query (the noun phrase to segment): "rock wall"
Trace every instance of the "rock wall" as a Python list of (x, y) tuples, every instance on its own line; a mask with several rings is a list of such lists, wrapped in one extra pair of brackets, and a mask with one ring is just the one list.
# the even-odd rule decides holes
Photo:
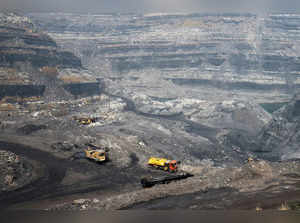
[[(81, 60), (70, 51), (62, 50), (50, 36), (41, 31), (39, 31), (29, 18), (10, 13), (6, 14), (0, 13), (0, 65), (1, 73), (0, 78), (1, 82), (0, 91), (0, 99), (6, 96), (25, 98), (35, 96), (40, 97), (44, 96), (49, 99), (49, 93), (53, 99), (68, 99), (68, 92), (77, 97), (82, 97), (100, 94), (101, 91), (98, 82), (94, 80), (89, 80), (86, 76), (83, 78), (80, 77), (82, 68)], [(71, 73), (64, 76), (72, 76), (75, 72), (78, 76), (77, 80), (83, 79), (75, 83), (66, 83), (59, 81), (58, 76), (60, 71), (64, 72), (67, 69), (71, 69)], [(59, 93), (57, 89), (60, 89)]]
[(0, 66), (13, 66), (17, 62), (31, 63), (35, 67), (52, 66), (81, 68), (81, 63), (80, 59), (70, 52), (62, 51), (51, 37), (43, 32), (37, 30), (27, 17), (22, 17), (12, 14), (0, 14)]
[(59, 52), (46, 49), (25, 48), (15, 47), (0, 47), (0, 66), (5, 67), (13, 67), (17, 63), (23, 62), (24, 63), (29, 62), (34, 67), (40, 67), (49, 66), (53, 67), (58, 66), (64, 68), (81, 68), (81, 62), (79, 58), (75, 57), (72, 53), (68, 52)]
[[(262, 16), (251, 14), (202, 14), (162, 15), (158, 16), (152, 15), (123, 14), (117, 15), (102, 15), (36, 14), (31, 16), (42, 28), (51, 32), (52, 37), (56, 39), (57, 43), (67, 49), (72, 49), (82, 60), (84, 65), (97, 72), (103, 71), (109, 78), (116, 77), (126, 80), (132, 80), (131, 85), (138, 86), (142, 82), (142, 87), (151, 87), (148, 82), (144, 80), (146, 75), (149, 81), (152, 75), (154, 80), (158, 75), (160, 80), (172, 80), (175, 85), (189, 85), (194, 92), (200, 91), (197, 95), (204, 94), (199, 89), (207, 86), (219, 88), (225, 86), (227, 91), (240, 90), (252, 91), (263, 90), (268, 94), (277, 94), (285, 96), (285, 100), (289, 100), (295, 89), (299, 88), (300, 78), (300, 53), (299, 49), (300, 38), (299, 31), (300, 14), (282, 14), (278, 13)], [(124, 88), (130, 88), (130, 86), (124, 84)]]
[(45, 86), (41, 85), (0, 85), (0, 99), (1, 99), (6, 96), (19, 97), (23, 98), (35, 96), (43, 96), (45, 91)]
[(102, 89), (100, 89), (99, 84), (100, 83), (75, 83), (71, 84), (64, 84), (63, 87), (66, 91), (70, 92), (72, 95), (77, 96), (89, 96), (98, 95), (101, 93)]

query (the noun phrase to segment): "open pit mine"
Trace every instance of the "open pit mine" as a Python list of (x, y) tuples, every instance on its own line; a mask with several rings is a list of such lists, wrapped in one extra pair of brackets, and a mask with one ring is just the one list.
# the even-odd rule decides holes
[(147, 209), (250, 210), (264, 211), (269, 209), (300, 210), (300, 47), (300, 14), (270, 14), (263, 16), (247, 14), (87, 14), (37, 13), (22, 15), (8, 12), (0, 14), (0, 208), (11, 210), (21, 209), (56, 210), (108, 210)]

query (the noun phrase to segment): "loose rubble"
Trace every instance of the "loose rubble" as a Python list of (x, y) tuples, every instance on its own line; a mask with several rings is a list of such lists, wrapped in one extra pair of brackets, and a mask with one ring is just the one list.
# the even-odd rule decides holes
[(29, 163), (25, 161), (17, 155), (13, 153), (4, 150), (0, 150), (0, 190), (3, 191), (7, 191), (14, 190), (21, 187), (30, 182), (30, 180), (32, 176), (32, 168)]

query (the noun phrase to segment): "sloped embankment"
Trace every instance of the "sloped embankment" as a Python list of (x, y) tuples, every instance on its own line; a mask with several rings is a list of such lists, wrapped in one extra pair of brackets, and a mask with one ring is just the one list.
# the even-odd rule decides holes
[(280, 109), (274, 113), (274, 117), (271, 121), (261, 132), (259, 136), (259, 142), (261, 143), (261, 147), (260, 152), (266, 154), (265, 156), (273, 157), (276, 156), (280, 157), (285, 160), (288, 159), (296, 159), (300, 158), (300, 152), (299, 148), (300, 144), (300, 95), (298, 94), (285, 106)]

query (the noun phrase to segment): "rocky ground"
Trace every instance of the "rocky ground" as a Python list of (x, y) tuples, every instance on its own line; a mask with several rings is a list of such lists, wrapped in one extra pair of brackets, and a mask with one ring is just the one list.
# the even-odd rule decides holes
[[(298, 175), (299, 167), (298, 161), (270, 162), (261, 159), (281, 160), (281, 154), (272, 153), (272, 158), (259, 150), (260, 140), (248, 130), (240, 130), (216, 128), (198, 123), (189, 119), (182, 114), (167, 116), (145, 113), (135, 108), (130, 108), (130, 102), (118, 97), (111, 97), (109, 109), (114, 111), (106, 112), (99, 121), (89, 126), (82, 126), (72, 119), (72, 115), (59, 117), (51, 116), (41, 116), (31, 112), (25, 124), (21, 118), (18, 125), (14, 124), (7, 125), (0, 137), (3, 141), (13, 141), (22, 144), (26, 144), (52, 154), (59, 159), (68, 160), (75, 152), (82, 151), (85, 147), (85, 143), (95, 143), (103, 147), (109, 147), (111, 162), (106, 166), (101, 166), (85, 161), (73, 161), (65, 167), (64, 176), (58, 184), (59, 192), (47, 194), (56, 202), (51, 201), (44, 207), (56, 210), (60, 209), (77, 210), (102, 209), (155, 208), (155, 202), (159, 202), (157, 208), (165, 208), (172, 204), (174, 198), (183, 194), (204, 193), (213, 189), (229, 188), (229, 196), (237, 196), (229, 203), (219, 204), (218, 208), (235, 208), (235, 200), (250, 198), (247, 194), (260, 193), (272, 194), (273, 189), (279, 193), (297, 190)], [(147, 170), (146, 161), (151, 155), (175, 158), (183, 161), (181, 169), (196, 175), (192, 178), (167, 185), (156, 186), (150, 189), (142, 189), (139, 183), (140, 178), (145, 175), (158, 176), (160, 172)], [(101, 106), (102, 101), (98, 99), (79, 108), (75, 114), (96, 114), (87, 112)], [(266, 113), (266, 124), (259, 125), (259, 132), (271, 131), (268, 126), (277, 116), (272, 117)], [(126, 170), (118, 174), (118, 179), (124, 179), (119, 182), (106, 175), (119, 168)], [(192, 206), (188, 201), (180, 208), (206, 208), (195, 201)], [(100, 193), (96, 191), (103, 187), (102, 182), (94, 179), (100, 177), (108, 183), (109, 187)], [(56, 201), (62, 194), (69, 194), (65, 201)], [(254, 162), (245, 164), (248, 157), (260, 158)], [(251, 208), (260, 202), (253, 201), (250, 206), (245, 205), (244, 208)], [(72, 191), (77, 199), (73, 201), (71, 195)], [(214, 206), (217, 201), (212, 200), (210, 205)], [(160, 203), (161, 198), (168, 199), (164, 202)], [(150, 200), (155, 200), (154, 204), (146, 202)], [(286, 106), (291, 109), (292, 102)], [(235, 108), (233, 104), (229, 104), (231, 109)], [(90, 192), (86, 195), (80, 195), (85, 192)], [(241, 105), (237, 105), (238, 111)], [(58, 205), (54, 203), (62, 203)]]
[(33, 166), (26, 160), (15, 154), (8, 151), (2, 150), (0, 152), (0, 189), (2, 193), (8, 191), (17, 190), (15, 189), (20, 188), (27, 184), (31, 182), (31, 181), (34, 177)]
[[(91, 199), (90, 197), (74, 200), (73, 202), (61, 204), (50, 209), (53, 210), (104, 210), (127, 209), (154, 209), (158, 210), (165, 209), (180, 209), (184, 208), (205, 210), (210, 209), (214, 210), (233, 209), (254, 209), (258, 207), (264, 209), (278, 207), (285, 202), (283, 197), (272, 204), (272, 207), (265, 205), (271, 200), (278, 197), (276, 195), (289, 191), (297, 191), (299, 188), (299, 162), (281, 163), (271, 163), (264, 161), (254, 161), (246, 164), (239, 168), (215, 168), (211, 166), (198, 166), (197, 170), (194, 169), (195, 176), (189, 179), (167, 185), (156, 186), (149, 189), (141, 189), (133, 192), (121, 194), (104, 199)], [(265, 195), (266, 200), (249, 198), (255, 196), (259, 196), (259, 194)], [(293, 199), (299, 202), (299, 195)], [(244, 206), (238, 206), (237, 202), (243, 203)]]

